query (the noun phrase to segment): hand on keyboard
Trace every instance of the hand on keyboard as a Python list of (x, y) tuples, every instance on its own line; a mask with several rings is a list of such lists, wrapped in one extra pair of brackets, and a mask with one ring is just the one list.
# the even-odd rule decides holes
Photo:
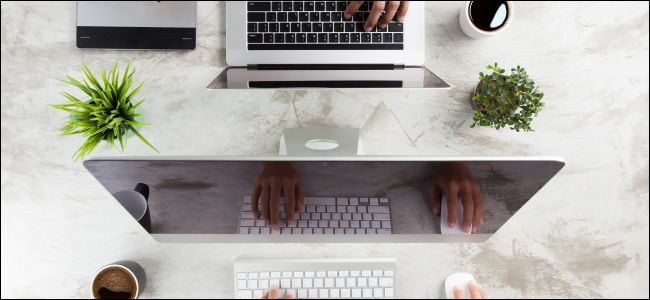
[[(409, 1), (371, 1), (373, 2), (371, 10), (367, 17), (364, 27), (366, 32), (371, 31), (376, 26), (382, 29), (384, 28), (395, 18), (398, 22), (402, 23), (407, 12)], [(346, 19), (350, 19), (366, 1), (350, 1), (345, 11), (344, 16)]]
[[(277, 285), (273, 285), (269, 291), (265, 292), (263, 296), (262, 295), (262, 299), (280, 299), (279, 297), (280, 293), (279, 286)], [(283, 299), (293, 299), (296, 297), (291, 292), (287, 291), (285, 291)]]
[(289, 162), (265, 162), (262, 166), (262, 171), (255, 182), (251, 197), (251, 210), (256, 218), (260, 218), (260, 212), (258, 208), (258, 202), (262, 206), (261, 217), (266, 221), (267, 225), (270, 224), (274, 230), (280, 230), (280, 202), (281, 194), (284, 195), (285, 202), (284, 204), (287, 224), (290, 224), (294, 219), (294, 212), (303, 210), (304, 200), (304, 191), (303, 186), (297, 174)]
[(447, 219), (449, 228), (455, 227), (457, 218), (456, 213), (457, 198), (459, 195), (462, 202), (464, 215), (462, 216), (463, 230), (468, 233), (471, 227), (474, 234), (477, 232), (478, 228), (482, 221), (484, 209), (482, 195), (479, 186), (475, 182), (466, 163), (462, 162), (447, 162), (441, 164), (439, 169), (434, 177), (429, 184), (428, 189), (428, 200), (434, 214), (439, 215), (441, 206), (440, 202), (441, 194), (444, 194), (447, 201), (448, 213)]

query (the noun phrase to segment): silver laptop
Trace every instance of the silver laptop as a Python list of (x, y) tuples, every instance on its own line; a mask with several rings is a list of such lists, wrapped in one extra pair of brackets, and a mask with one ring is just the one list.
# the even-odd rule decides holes
[(77, 33), (76, 42), (78, 48), (138, 49), (176, 49), (187, 50), (195, 48), (197, 9), (197, 1), (77, 1)]
[(385, 29), (376, 28), (371, 32), (364, 32), (365, 19), (373, 5), (370, 1), (364, 3), (351, 19), (344, 19), (343, 14), (349, 1), (287, 1), (283, 2), (261, 1), (226, 2), (226, 62), (230, 67), (210, 84), (210, 88), (442, 88), (450, 86), (422, 66), (425, 56), (424, 2), (411, 2), (408, 14), (403, 23), (393, 21)]

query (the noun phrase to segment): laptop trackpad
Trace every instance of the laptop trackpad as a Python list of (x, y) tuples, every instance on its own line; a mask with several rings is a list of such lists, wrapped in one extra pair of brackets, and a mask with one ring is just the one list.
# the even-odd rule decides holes
[(312, 70), (308, 69), (266, 69), (262, 70), (239, 67), (228, 67), (207, 87), (211, 89), (239, 89), (262, 88), (293, 89), (318, 88), (334, 88), (338, 89), (345, 88), (449, 88), (447, 84), (424, 67), (409, 67), (390, 69), (347, 69), (343, 70), (327, 69)]

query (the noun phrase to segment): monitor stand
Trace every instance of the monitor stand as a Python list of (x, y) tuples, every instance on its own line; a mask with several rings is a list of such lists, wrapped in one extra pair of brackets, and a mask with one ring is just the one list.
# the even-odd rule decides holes
[(361, 155), (362, 151), (358, 128), (287, 128), (283, 130), (280, 140), (279, 155), (300, 156), (352, 156)]

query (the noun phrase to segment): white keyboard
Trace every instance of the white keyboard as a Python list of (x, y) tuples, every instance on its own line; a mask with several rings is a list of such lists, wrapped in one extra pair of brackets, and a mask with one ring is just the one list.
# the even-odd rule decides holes
[[(342, 197), (305, 197), (303, 213), (296, 213), (294, 221), (287, 226), (285, 222), (281, 222), (280, 231), (272, 234), (311, 234), (317, 235), (324, 234), (358, 235), (371, 234), (391, 234), (392, 230), (390, 214), (390, 204), (388, 198)], [(239, 234), (271, 234), (270, 226), (266, 226), (264, 219), (255, 219), (251, 211), (251, 200), (249, 195), (244, 197), (239, 230)], [(284, 200), (280, 206), (281, 220), (286, 220)]]
[(297, 259), (275, 260), (239, 260), (234, 263), (235, 287), (235, 294), (237, 299), (261, 299), (265, 291), (269, 290), (271, 286), (276, 285), (280, 288), (280, 296), (287, 292), (298, 298), (393, 298), (395, 294), (394, 281), (395, 259), (391, 258), (363, 258), (359, 259)]

